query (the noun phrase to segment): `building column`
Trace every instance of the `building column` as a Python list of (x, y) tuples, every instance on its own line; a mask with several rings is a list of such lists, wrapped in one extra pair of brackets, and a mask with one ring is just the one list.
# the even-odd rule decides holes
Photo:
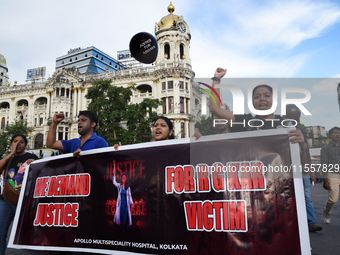
[(27, 110), (27, 125), (29, 126), (33, 126), (34, 124), (34, 104), (33, 100), (34, 96), (33, 95), (29, 95), (28, 105)]
[(186, 138), (190, 138), (190, 121), (186, 121)]
[(10, 108), (10, 112), (9, 117), (10, 115), (9, 124), (14, 124), (15, 120), (15, 118), (17, 115), (15, 114), (16, 110), (16, 104), (14, 96), (12, 99), (11, 97)]
[(166, 97), (166, 113), (164, 114), (168, 114), (169, 112), (169, 97)]
[(178, 120), (174, 120), (174, 130), (176, 136), (177, 134), (178, 138), (181, 138), (181, 123), (180, 119), (176, 119)]
[(187, 114), (190, 114), (191, 113), (190, 109), (190, 105), (191, 101), (190, 103), (190, 98), (186, 98), (187, 102), (188, 100), (187, 107), (188, 105), (187, 110)]
[(73, 100), (73, 114), (72, 112), (73, 118), (76, 118), (77, 114), (77, 105), (78, 97), (77, 93), (78, 89), (76, 88), (74, 88), (73, 91), (73, 98), (72, 96)]
[(81, 94), (82, 96), (81, 90), (82, 89), (78, 88), (78, 106), (76, 114), (76, 116), (81, 109)]
[(48, 97), (46, 109), (47, 116), (47, 120), (50, 116), (50, 112), (51, 106), (50, 107), (51, 103), (51, 92), (47, 92)]
[(87, 89), (83, 88), (81, 90), (81, 106), (80, 110), (86, 110), (87, 108), (85, 94), (86, 96), (86, 90)]

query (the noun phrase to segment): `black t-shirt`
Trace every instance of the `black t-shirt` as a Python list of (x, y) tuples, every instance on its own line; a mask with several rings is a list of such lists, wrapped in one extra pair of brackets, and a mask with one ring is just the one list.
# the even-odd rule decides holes
[[(14, 169), (15, 173), (16, 174), (19, 169), (19, 168), (23, 163), (29, 159), (32, 159), (37, 160), (38, 158), (35, 154), (27, 153), (23, 154), (25, 155), (18, 156), (14, 156), (11, 161), (8, 169)], [(4, 171), (7, 167), (7, 164), (6, 164), (3, 169)], [(3, 199), (1, 194), (0, 199)], [(4, 177), (7, 178), (7, 176)]]
[[(275, 115), (275, 120), (267, 119), (269, 120), (262, 120), (259, 115), (258, 117), (257, 114), (254, 118), (251, 114), (246, 114), (242, 115), (235, 115), (235, 122), (232, 123), (232, 126), (230, 126), (230, 130), (233, 132), (251, 131), (254, 130), (262, 130), (271, 129), (282, 128), (282, 121), (286, 119), (279, 115)], [(288, 121), (283, 124), (286, 126), (292, 125), (292, 123)]]
[[(32, 159), (37, 160), (38, 158), (35, 154), (27, 153), (23, 154), (25, 155), (18, 156), (14, 156), (12, 159), (12, 160), (8, 169), (14, 168), (16, 174), (19, 169), (19, 168), (23, 163), (29, 159)], [(5, 165), (4, 169), (6, 169), (7, 165)]]

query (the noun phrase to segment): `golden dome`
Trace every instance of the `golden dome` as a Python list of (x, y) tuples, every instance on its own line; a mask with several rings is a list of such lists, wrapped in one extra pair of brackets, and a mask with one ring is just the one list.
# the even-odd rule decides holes
[(159, 28), (167, 27), (170, 26), (170, 27), (174, 25), (174, 21), (180, 18), (178, 17), (180, 16), (173, 14), (175, 8), (170, 1), (170, 5), (168, 7), (168, 11), (171, 13), (163, 17), (158, 24)]
[(6, 60), (4, 56), (1, 54), (0, 55), (0, 63), (3, 63), (6, 67), (7, 65)]

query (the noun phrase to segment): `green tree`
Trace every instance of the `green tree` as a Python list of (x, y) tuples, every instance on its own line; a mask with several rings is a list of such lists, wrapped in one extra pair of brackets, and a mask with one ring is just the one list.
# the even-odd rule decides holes
[(198, 128), (200, 132), (203, 136), (217, 134), (217, 132), (215, 128), (213, 126), (213, 120), (211, 116), (207, 117), (206, 118), (203, 114), (200, 122), (196, 122), (195, 124), (195, 128)]
[(94, 81), (86, 94), (86, 98), (92, 100), (88, 106), (88, 110), (96, 112), (98, 116), (99, 120), (98, 126), (96, 132), (108, 142), (110, 147), (119, 142), (123, 144), (129, 144), (149, 141), (152, 136), (150, 126), (150, 122), (157, 114), (152, 110), (160, 105), (160, 101), (155, 99), (144, 99), (141, 103), (135, 104), (130, 104), (130, 99), (135, 88), (134, 86), (126, 88), (119, 86), (111, 86), (111, 80)]
[(297, 126), (298, 130), (299, 129), (303, 135), (306, 142), (307, 142), (308, 136), (308, 131), (305, 126), (304, 124), (298, 123)]
[[(213, 117), (211, 116), (205, 117), (205, 115), (202, 115), (201, 117), (201, 121), (195, 123), (195, 128), (198, 128), (200, 132), (203, 136), (208, 135), (210, 135), (217, 134), (217, 130), (213, 127)], [(223, 108), (230, 111), (229, 105), (225, 104), (224, 103)]]
[(26, 123), (22, 121), (18, 121), (13, 124), (6, 126), (0, 135), (0, 157), (1, 157), (7, 152), (9, 152), (10, 148), (10, 141), (13, 135), (16, 134), (22, 134), (26, 136), (28, 139), (28, 134), (33, 131), (33, 128), (27, 126), (27, 123)]

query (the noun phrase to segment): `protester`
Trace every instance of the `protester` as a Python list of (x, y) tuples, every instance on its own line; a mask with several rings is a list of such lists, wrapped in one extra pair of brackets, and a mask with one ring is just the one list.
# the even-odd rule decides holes
[[(53, 149), (61, 150), (65, 152), (71, 152), (76, 157), (80, 157), (80, 152), (97, 148), (109, 147), (107, 143), (103, 138), (98, 136), (95, 132), (96, 127), (98, 123), (98, 118), (97, 114), (91, 111), (80, 111), (78, 117), (78, 132), (80, 135), (80, 137), (69, 140), (56, 141), (56, 129), (58, 124), (64, 119), (64, 113), (55, 114), (52, 121), (47, 137), (46, 146)], [(70, 252), (59, 252), (59, 254), (73, 254)], [(50, 252), (50, 255), (57, 254), (54, 252)]]
[[(216, 116), (220, 119), (226, 119), (230, 125), (230, 128), (232, 132), (248, 131), (252, 130), (256, 130), (271, 129), (281, 127), (281, 122), (285, 119), (278, 115), (274, 115), (274, 112), (267, 115), (255, 116), (255, 119), (251, 114), (235, 115), (230, 111), (222, 108), (214, 104), (213, 100), (210, 100), (210, 111)], [(272, 88), (267, 85), (263, 84), (256, 86), (253, 90), (253, 105), (256, 110), (267, 110), (271, 109), (273, 101)], [(302, 165), (304, 165), (306, 158), (304, 136), (300, 131), (295, 129), (289, 131), (290, 143), (299, 143), (301, 150), (300, 156)], [(226, 74), (227, 70), (222, 68), (217, 68), (214, 75), (213, 80), (212, 86), (215, 87), (215, 84), (219, 83), (221, 78)], [(255, 127), (247, 126), (249, 122)], [(281, 121), (271, 121), (269, 120), (279, 119)], [(259, 127), (261, 123), (262, 120), (263, 126)], [(245, 124), (245, 126), (242, 125), (243, 121)], [(219, 93), (219, 89), (215, 90)], [(233, 122), (236, 125), (232, 125)]]
[(78, 118), (78, 132), (80, 135), (80, 137), (75, 139), (67, 140), (56, 141), (56, 129), (58, 124), (64, 119), (64, 113), (55, 114), (54, 116), (48, 133), (46, 145), (49, 148), (60, 150), (67, 152), (71, 152), (75, 157), (79, 157), (81, 151), (89, 150), (97, 148), (109, 147), (108, 146), (107, 142), (102, 138), (98, 136), (95, 132), (96, 127), (98, 123), (98, 119), (97, 114), (91, 111), (80, 111)]
[[(127, 235), (127, 228), (132, 225), (132, 221), (131, 217), (130, 206), (131, 204), (133, 207), (133, 202), (131, 194), (131, 190), (127, 184), (127, 176), (125, 172), (121, 176), (121, 183), (116, 182), (116, 174), (114, 175), (113, 184), (117, 187), (118, 191), (118, 195), (114, 219), (114, 223), (122, 225), (124, 237)], [(152, 123), (152, 129), (153, 139), (151, 142), (166, 140), (170, 139), (174, 139), (173, 132), (173, 125), (171, 121), (166, 117), (162, 116), (158, 116), (153, 119), (151, 123)], [(114, 145), (115, 150), (119, 150), (118, 149), (121, 145), (120, 141), (119, 144)]]
[[(282, 121), (285, 121), (287, 127), (290, 121), (286, 121), (282, 116), (276, 115), (270, 109), (272, 108), (273, 100), (273, 90), (270, 86), (263, 84), (254, 87), (252, 95), (252, 101), (253, 105), (256, 110), (267, 111), (267, 115), (257, 115), (254, 117), (250, 114), (235, 115), (230, 111), (215, 105), (212, 99), (210, 102), (210, 111), (220, 119), (227, 120), (230, 128), (230, 132), (235, 132), (273, 129), (282, 127)], [(273, 178), (270, 176), (266, 176), (267, 184), (267, 188), (265, 192), (261, 192), (253, 196), (247, 197), (247, 191), (240, 195), (243, 199), (251, 202), (248, 204), (257, 204), (257, 208), (260, 211), (266, 211), (271, 212), (262, 220), (268, 223), (272, 220), (271, 231), (275, 231), (273, 225), (275, 226), (284, 225), (284, 220), (275, 217), (275, 211), (268, 210), (268, 205), (271, 208), (278, 208), (279, 204), (284, 207), (283, 211), (288, 215), (285, 217), (291, 217), (295, 210), (295, 203), (291, 203), (294, 198), (290, 191), (294, 185), (292, 178)], [(304, 137), (302, 133), (299, 130), (293, 129), (289, 131), (288, 135), (290, 143), (298, 143), (300, 147), (300, 156), (302, 165), (304, 165), (306, 160), (306, 151)], [(254, 224), (250, 227), (256, 229), (260, 239), (267, 235), (269, 225)], [(226, 74), (227, 69), (217, 68), (214, 74), (212, 87), (219, 83), (221, 78)], [(243, 241), (247, 237), (242, 233), (237, 233)], [(247, 206), (251, 213), (253, 208)], [(216, 89), (217, 93), (220, 94), (218, 89)], [(289, 236), (290, 239), (295, 237)]]
[(339, 198), (340, 175), (339, 171), (340, 157), (340, 144), (339, 146), (340, 138), (340, 127), (334, 127), (329, 130), (329, 136), (331, 140), (329, 143), (322, 147), (321, 152), (321, 168), (323, 172), (324, 176), (324, 181), (323, 185), (324, 189), (328, 190), (328, 200), (324, 209), (323, 217), (324, 223), (330, 224), (330, 215), (333, 207)]
[[(310, 168), (311, 161), (311, 157), (309, 151), (309, 147), (307, 143), (305, 143), (306, 153), (306, 161), (303, 167), (302, 177), (304, 190), (305, 199), (306, 213), (307, 213), (308, 227), (310, 232), (319, 231), (323, 229), (321, 225), (316, 224), (316, 219), (314, 209), (314, 207), (311, 195), (311, 183), (315, 183), (316, 179), (313, 172), (309, 172)], [(284, 117), (288, 119), (292, 119), (296, 121), (298, 123), (300, 123), (300, 118), (301, 112), (299, 108), (295, 105), (293, 104), (288, 104), (286, 107), (286, 114)]]
[(128, 178), (126, 174), (124, 172), (121, 176), (121, 183), (116, 182), (116, 174), (115, 172), (113, 180), (113, 184), (117, 187), (118, 191), (118, 196), (116, 205), (116, 209), (114, 218), (114, 222), (117, 224), (122, 226), (124, 236), (126, 237), (128, 233), (128, 226), (132, 225), (131, 213), (130, 208), (131, 205), (134, 206), (131, 194), (131, 190), (128, 184), (127, 178)]
[[(163, 140), (174, 139), (173, 130), (173, 125), (171, 121), (167, 117), (163, 116), (158, 116), (153, 119), (151, 123), (152, 127), (152, 133), (153, 137), (150, 142), (160, 141)], [(118, 150), (118, 147), (122, 145), (120, 141), (119, 143), (114, 145), (115, 150)]]
[(159, 117), (155, 117), (152, 121), (153, 125), (152, 133), (155, 140), (153, 141), (159, 141), (163, 140), (174, 139), (173, 130), (173, 125), (171, 121), (167, 117), (163, 116), (157, 116)]
[[(27, 138), (21, 134), (17, 134), (12, 137), (11, 142), (11, 152), (6, 156), (0, 160), (0, 166), (1, 172), (5, 171), (8, 166), (8, 169), (14, 168), (16, 174), (21, 165), (25, 162), (28, 164), (39, 158), (35, 155), (30, 153), (26, 153), (25, 151), (27, 144)], [(0, 196), (0, 255), (5, 255), (7, 234), (10, 225), (14, 217), (16, 209), (16, 205), (12, 205), (5, 201), (2, 193)]]

